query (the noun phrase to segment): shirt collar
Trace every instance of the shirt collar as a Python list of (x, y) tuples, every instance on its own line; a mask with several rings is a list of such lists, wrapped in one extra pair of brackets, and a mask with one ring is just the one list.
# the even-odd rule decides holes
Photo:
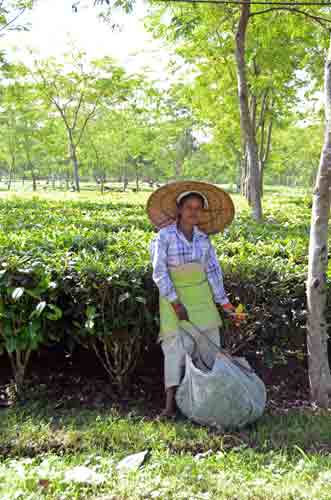
[(203, 238), (203, 239), (207, 238), (207, 234), (202, 231), (197, 227), (199, 226), (194, 226), (193, 233), (194, 233), (194, 237)]
[(175, 224), (175, 229), (178, 236), (184, 241), (188, 244), (190, 245), (197, 239), (203, 238), (203, 239), (207, 237), (207, 235), (198, 229), (197, 225), (193, 227), (193, 237), (192, 241), (188, 241), (183, 233), (178, 229), (177, 224)]

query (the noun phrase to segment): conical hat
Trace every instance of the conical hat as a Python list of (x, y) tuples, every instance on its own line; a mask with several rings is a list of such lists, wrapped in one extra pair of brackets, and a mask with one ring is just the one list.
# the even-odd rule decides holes
[(175, 222), (177, 218), (177, 201), (182, 193), (191, 192), (198, 192), (208, 201), (208, 207), (203, 208), (201, 214), (201, 219), (198, 225), (199, 229), (208, 234), (214, 234), (223, 231), (225, 227), (231, 223), (234, 217), (235, 211), (233, 202), (230, 196), (223, 190), (213, 184), (196, 181), (179, 181), (172, 182), (161, 187), (151, 194), (147, 203), (147, 212), (152, 224), (159, 229)]

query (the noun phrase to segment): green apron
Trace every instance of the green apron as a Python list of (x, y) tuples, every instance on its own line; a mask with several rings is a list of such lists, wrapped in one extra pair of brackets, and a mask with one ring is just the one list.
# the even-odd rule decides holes
[[(214, 302), (212, 292), (206, 274), (201, 264), (195, 263), (191, 263), (169, 269), (169, 273), (177, 294), (179, 300), (186, 308), (191, 322), (202, 330), (218, 327), (223, 324), (216, 306)], [(177, 334), (180, 330), (180, 322), (169, 301), (160, 295), (160, 339), (162, 340), (167, 336)]]

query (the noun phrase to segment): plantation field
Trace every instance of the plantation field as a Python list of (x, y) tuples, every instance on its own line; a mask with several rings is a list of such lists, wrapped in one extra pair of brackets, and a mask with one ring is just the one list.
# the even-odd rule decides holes
[[(0, 200), (0, 242), (3, 271), (1, 282), (10, 306), (21, 306), (26, 298), (27, 316), (47, 295), (52, 309), (57, 308), (54, 315), (63, 313), (55, 327), (47, 326), (57, 338), (64, 334), (65, 341), (71, 344), (76, 336), (88, 336), (94, 328), (87, 329), (84, 325), (94, 326), (99, 313), (101, 290), (113, 294), (110, 299), (112, 314), (108, 319), (107, 329), (132, 327), (150, 323), (155, 334), (157, 326), (151, 324), (155, 311), (156, 291), (151, 282), (149, 256), (149, 244), (154, 232), (147, 219), (144, 207), (149, 193), (113, 193), (102, 196), (97, 193), (47, 193), (35, 196), (28, 192), (20, 196), (2, 193)], [(234, 195), (237, 212), (236, 220), (226, 232), (213, 238), (225, 275), (225, 282), (233, 300), (244, 302), (252, 320), (250, 332), (258, 333), (258, 339), (267, 343), (265, 354), (269, 356), (283, 340), (287, 343), (289, 330), (300, 334), (304, 323), (305, 299), (304, 286), (307, 258), (310, 212), (310, 198), (289, 195), (281, 197), (278, 192), (267, 195), (265, 202), (265, 224), (259, 225), (252, 222), (247, 208), (238, 196)], [(11, 303), (11, 295), (17, 287), (17, 294), (23, 293), (21, 302)], [(96, 333), (100, 335), (101, 327), (96, 324)], [(30, 280), (30, 286), (19, 286)], [(90, 307), (81, 308), (82, 303)], [(44, 317), (46, 324), (50, 318)]]
[[(157, 312), (157, 292), (152, 283), (148, 247), (154, 233), (145, 215), (144, 206), (150, 192), (101, 194), (85, 191), (81, 193), (0, 193), (0, 238), (1, 346), (4, 366), (7, 354), (12, 357), (12, 372), (18, 374), (17, 354), (21, 362), (31, 355), (25, 376), (27, 384), (20, 403), (8, 409), (1, 409), (0, 500), (131, 499), (283, 499), (330, 498), (330, 460), (331, 424), (329, 412), (316, 412), (307, 405), (304, 335), (305, 315), (305, 278), (310, 215), (310, 199), (303, 192), (268, 192), (265, 197), (265, 224), (258, 225), (251, 221), (246, 205), (234, 194), (237, 214), (234, 224), (222, 235), (212, 237), (225, 274), (225, 283), (233, 301), (244, 303), (249, 314), (247, 327), (232, 340), (234, 345), (243, 343), (243, 350), (268, 384), (269, 402), (266, 415), (253, 427), (240, 432), (222, 434), (194, 426), (183, 420), (173, 423), (162, 423), (155, 418), (161, 407), (159, 396), (162, 374), (148, 375), (153, 380), (143, 381), (140, 364), (158, 366), (154, 361), (158, 323)], [(142, 469), (125, 474), (117, 470), (116, 465), (126, 455), (148, 449), (152, 452)], [(84, 465), (99, 473), (100, 484), (75, 483), (65, 474), (76, 465)], [(131, 356), (133, 370), (123, 374), (124, 365), (113, 357), (110, 367), (100, 346), (105, 346), (114, 357), (114, 347), (122, 346), (126, 356)], [(101, 366), (97, 379), (91, 378), (87, 362), (80, 362), (77, 354), (82, 349)], [(46, 375), (38, 371), (44, 359), (51, 360), (56, 350), (57, 356)], [(9, 391), (7, 370), (1, 373), (3, 389)], [(70, 362), (76, 366), (73, 372), (69, 370)], [(134, 347), (126, 341), (135, 338)]]

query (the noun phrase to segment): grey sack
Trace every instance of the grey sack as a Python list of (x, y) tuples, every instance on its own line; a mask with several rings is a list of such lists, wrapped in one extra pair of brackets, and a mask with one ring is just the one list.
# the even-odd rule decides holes
[(220, 428), (241, 428), (262, 416), (266, 403), (266, 389), (262, 380), (258, 377), (244, 358), (233, 357), (226, 354), (217, 357), (211, 371), (203, 371), (195, 366), (190, 356), (186, 354), (185, 376), (177, 391), (176, 398), (177, 404), (182, 413), (191, 420), (200, 424)]

